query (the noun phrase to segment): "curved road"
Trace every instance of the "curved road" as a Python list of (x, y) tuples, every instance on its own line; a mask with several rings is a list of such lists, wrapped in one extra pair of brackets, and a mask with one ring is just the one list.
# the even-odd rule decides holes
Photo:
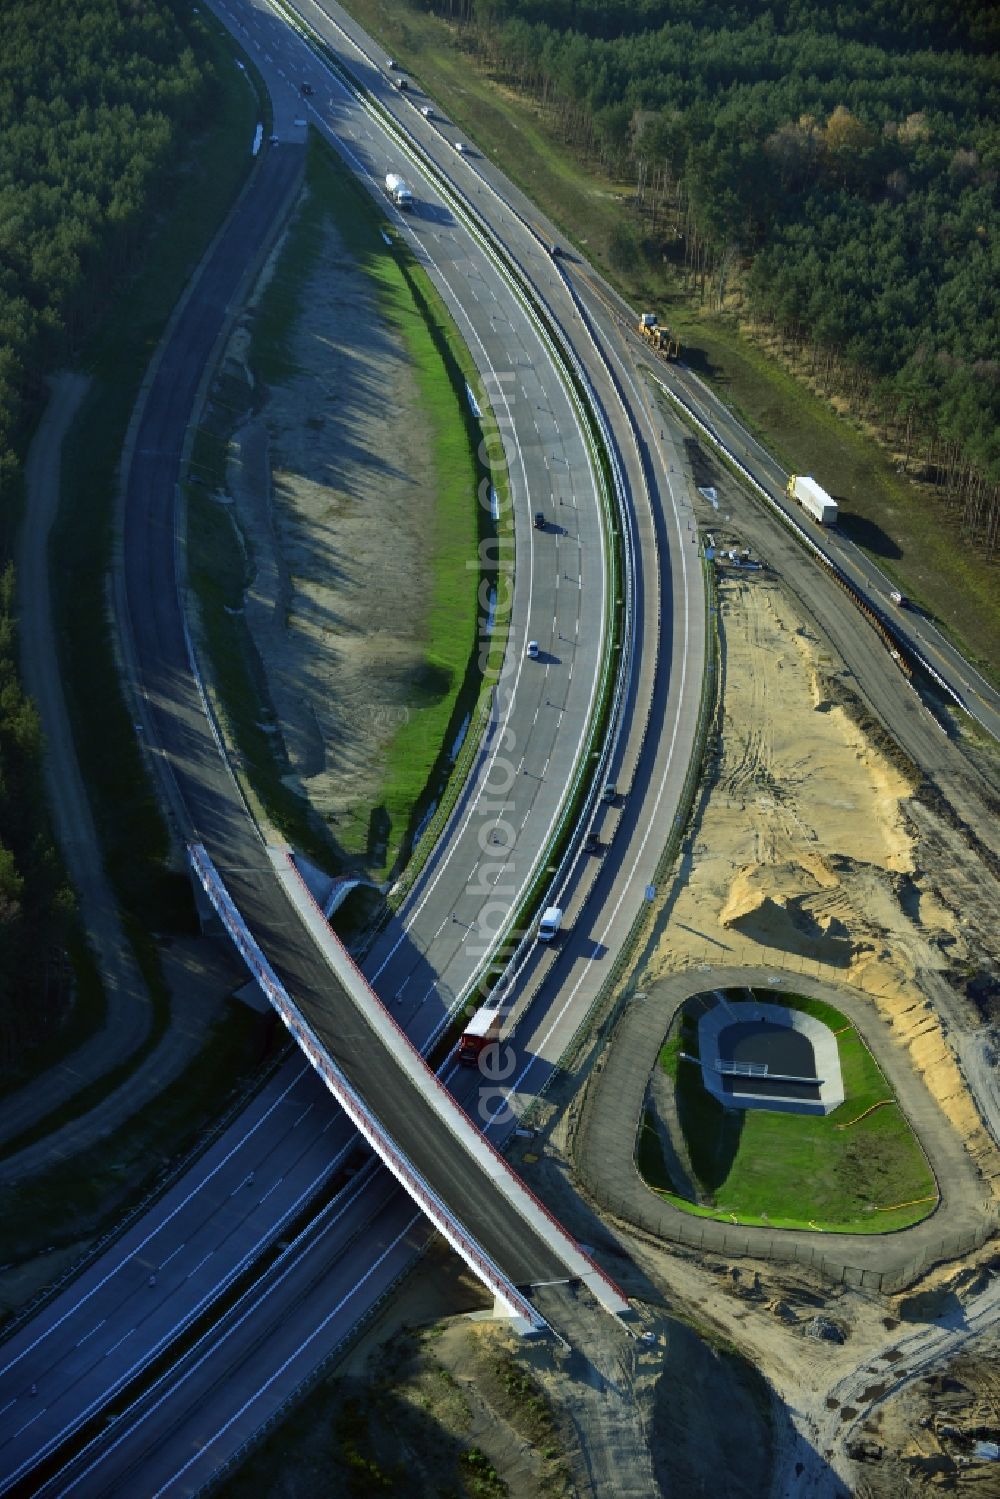
[[(632, 1001), (618, 1025), (603, 1068), (591, 1081), (573, 1149), (579, 1175), (600, 1205), (660, 1238), (698, 1245), (717, 1252), (742, 1253), (814, 1264), (838, 1277), (847, 1266), (851, 1283), (891, 1288), (901, 1273), (966, 1238), (969, 1249), (982, 1242), (989, 1225), (996, 1225), (996, 1203), (990, 1204), (990, 1191), (965, 1150), (963, 1141), (935, 1102), (921, 1076), (912, 1068), (874, 1004), (850, 988), (778, 968), (714, 967), (705, 972), (690, 968), (650, 985), (643, 1001)], [(889, 1080), (930, 1161), (940, 1192), (940, 1207), (920, 1223), (888, 1235), (814, 1233), (734, 1225), (687, 1214), (644, 1186), (635, 1166), (635, 1147), (648, 1081), (672, 1018), (682, 1003), (694, 994), (751, 984), (760, 988), (764, 974), (784, 977), (787, 987), (830, 1002), (850, 1017)]]
[[(65, 1402), (52, 1419), (54, 1428), (81, 1399), (76, 1380), (98, 1369), (104, 1382), (90, 1398), (100, 1404), (157, 1340), (167, 1337), (287, 1216), (350, 1149), (350, 1138), (322, 1090), (293, 1066), (155, 1211), (17, 1340), (26, 1351), (11, 1376), (21, 1412), (24, 1381), (37, 1366), (45, 1399), (54, 1385)], [(639, 796), (648, 786), (661, 819), (626, 818), (622, 839), (594, 882), (591, 868), (577, 871), (578, 886), (598, 885), (586, 912), (595, 932), (574, 931), (562, 958), (574, 998), (553, 1017), (518, 1027), (542, 1075), (562, 1048), (601, 980), (603, 958), (630, 923), (670, 821), (694, 722), (689, 700), (700, 679), (702, 627), (701, 581), (689, 532), (669, 500), (662, 510), (655, 494), (670, 495), (665, 460), (653, 443), (636, 450), (604, 368), (581, 332), (572, 303), (529, 235), (523, 235), (522, 253), (558, 297), (617, 430), (633, 502), (645, 584), (638, 602), (644, 617), (630, 705), (629, 735), (622, 748), (623, 782)], [(266, 1413), (412, 1258), (404, 1203), (401, 1227), (376, 1205), (373, 1187), (363, 1214), (352, 1204), (352, 1259), (322, 1243), (310, 1252), (308, 1264), (328, 1263), (337, 1287), (327, 1317), (313, 1298), (306, 1313), (282, 1314), (299, 1303), (273, 1288), (255, 1314), (259, 1343), (263, 1326), (282, 1327), (305, 1350), (275, 1373), (255, 1375), (253, 1362), (242, 1361), (224, 1387), (206, 1371), (200, 1389), (188, 1382), (189, 1416), (204, 1447), (200, 1471), (208, 1472), (243, 1419), (256, 1422)], [(159, 631), (174, 632), (173, 663), (149, 682), (150, 712), (166, 720), (175, 775), (191, 777), (200, 827), (228, 852), (225, 862), (238, 894), (251, 906), (260, 891), (240, 885), (242, 845), (231, 784), (202, 758), (199, 708), (179, 667), (179, 644), (166, 600)], [(661, 648), (657, 630), (659, 554), (670, 539), (669, 563), (678, 581)], [(371, 133), (371, 121), (348, 114), (339, 94), (335, 108), (324, 102), (354, 153)], [(146, 1430), (137, 1437), (143, 1451), (171, 1453), (185, 1444), (178, 1436), (178, 1404), (161, 1416), (161, 1450)], [(399, 1002), (404, 1020), (416, 1019), (415, 1034), (438, 1023), (439, 1006), (421, 1006), (419, 991)], [(298, 45), (265, 14), (261, 50)], [(171, 546), (172, 534), (164, 514), (151, 529), (152, 550)], [(149, 455), (153, 480), (164, 461), (154, 439)], [(543, 412), (536, 424), (554, 437), (558, 418)], [(669, 732), (646, 735), (649, 708)], [(42, 1408), (29, 1406), (24, 1414), (40, 1427)], [(283, 140), (296, 138), (293, 124), (278, 127)], [(270, 163), (291, 154), (283, 143), (269, 158)], [(654, 505), (645, 500), (647, 478), (654, 486)], [(81, 1365), (67, 1389), (64, 1372)], [(431, 924), (428, 937), (452, 936)], [(605, 814), (613, 826), (622, 813)]]

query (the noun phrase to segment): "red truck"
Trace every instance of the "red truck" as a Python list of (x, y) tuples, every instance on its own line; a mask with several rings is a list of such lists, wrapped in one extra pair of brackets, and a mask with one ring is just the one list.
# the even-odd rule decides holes
[(500, 1009), (483, 1006), (474, 1015), (460, 1038), (458, 1045), (458, 1062), (468, 1066), (475, 1066), (481, 1053), (486, 1047), (499, 1041), (503, 1017)]

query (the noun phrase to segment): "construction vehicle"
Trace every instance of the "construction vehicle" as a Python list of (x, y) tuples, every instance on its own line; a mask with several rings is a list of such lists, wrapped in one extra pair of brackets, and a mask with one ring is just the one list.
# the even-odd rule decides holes
[(642, 313), (638, 325), (640, 334), (659, 352), (669, 359), (679, 359), (680, 349), (679, 340), (666, 328), (659, 325), (656, 314), (652, 313)]
[(413, 194), (403, 178), (398, 174), (390, 172), (385, 176), (385, 190), (392, 202), (399, 208), (405, 210), (411, 209), (413, 205)]
[(812, 477), (791, 475), (788, 480), (787, 491), (788, 496), (802, 506), (811, 517), (822, 525), (828, 526), (837, 524), (838, 511), (836, 502)]
[(459, 1040), (457, 1058), (460, 1063), (470, 1066), (475, 1066), (481, 1053), (486, 1047), (499, 1042), (502, 1023), (502, 1014), (500, 1009), (483, 1006), (473, 1016)]

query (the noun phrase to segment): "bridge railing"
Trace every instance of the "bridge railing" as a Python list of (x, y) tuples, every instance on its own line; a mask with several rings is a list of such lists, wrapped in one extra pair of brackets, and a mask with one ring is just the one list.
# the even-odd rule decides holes
[(237, 909), (203, 845), (188, 844), (190, 863), (208, 898), (254, 978), (315, 1070), (372, 1148), (471, 1269), (513, 1316), (522, 1318), (535, 1331), (547, 1325), (534, 1308), (446, 1206), (389, 1135), (324, 1048), (310, 1026), (281, 983)]

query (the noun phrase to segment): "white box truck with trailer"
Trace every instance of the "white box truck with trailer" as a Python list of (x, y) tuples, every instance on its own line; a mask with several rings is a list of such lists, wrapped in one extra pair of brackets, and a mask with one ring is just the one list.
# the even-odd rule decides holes
[(787, 495), (802, 506), (811, 517), (823, 525), (834, 525), (837, 521), (837, 503), (812, 477), (791, 475), (787, 487)]
[(385, 176), (385, 190), (390, 199), (398, 208), (406, 210), (411, 209), (413, 205), (413, 194), (403, 178), (398, 174), (390, 172)]

